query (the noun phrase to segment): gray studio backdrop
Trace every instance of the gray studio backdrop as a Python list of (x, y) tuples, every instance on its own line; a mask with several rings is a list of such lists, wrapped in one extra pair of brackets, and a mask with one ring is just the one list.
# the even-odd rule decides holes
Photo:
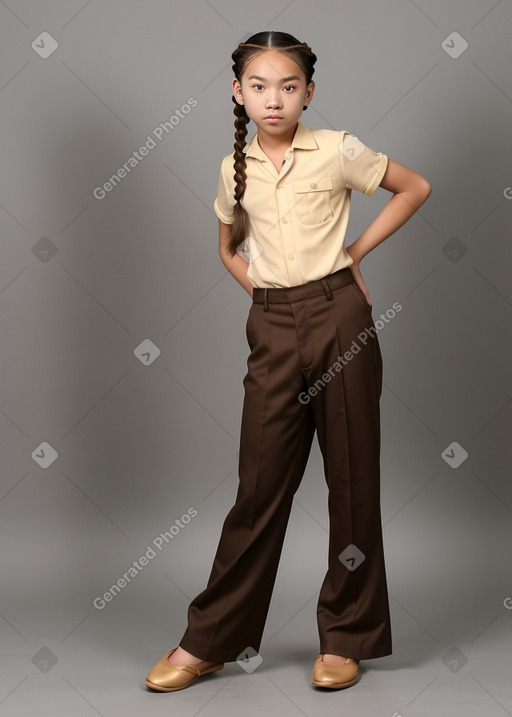
[[(54, 671), (78, 686), (80, 665), (105, 653), (131, 655), (137, 670), (144, 673), (184, 633), (187, 604), (206, 584), (224, 518), (233, 503), (237, 486), (237, 453), (247, 353), (245, 322), (251, 299), (225, 270), (217, 254), (217, 220), (212, 210), (221, 158), (232, 150), (231, 52), (240, 40), (261, 29), (282, 29), (307, 41), (318, 55), (315, 98), (301, 121), (313, 128), (348, 129), (372, 148), (422, 173), (434, 187), (430, 199), (404, 227), (368, 256), (362, 265), (377, 319), (398, 301), (403, 309), (378, 325), (385, 370), (382, 404), (382, 512), (396, 655), (413, 644), (417, 661), (437, 654), (438, 674), (451, 679), (450, 656), (462, 665), (479, 646), (510, 630), (511, 610), (510, 370), (512, 158), (511, 4), (505, 1), (277, 2), (52, 1), (40, 2), (0, 2), (0, 222), (2, 237), (0, 272), (1, 374), (0, 420), (2, 449), (0, 512), (2, 674), (0, 699), (14, 707), (44, 672)], [(269, 655), (276, 635), (316, 654), (316, 597), (327, 566), (327, 494), (317, 442), (294, 504), (262, 647)], [(347, 243), (355, 240), (391, 196), (380, 188), (371, 199), (354, 191)]]

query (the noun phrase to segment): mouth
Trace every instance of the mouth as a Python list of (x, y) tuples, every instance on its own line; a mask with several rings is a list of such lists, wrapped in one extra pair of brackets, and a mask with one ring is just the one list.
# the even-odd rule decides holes
[(279, 120), (284, 119), (280, 116), (274, 115), (270, 115), (263, 118), (266, 120)]

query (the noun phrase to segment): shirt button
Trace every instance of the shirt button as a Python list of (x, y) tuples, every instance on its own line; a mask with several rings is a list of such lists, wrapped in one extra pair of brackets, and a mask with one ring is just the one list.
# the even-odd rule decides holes
[(282, 221), (284, 224), (288, 223), (288, 220), (286, 218), (286, 217), (282, 219)]
[(282, 189), (282, 185), (278, 185), (277, 188), (278, 190)]
[(317, 189), (317, 184), (315, 183), (311, 183), (310, 186), (313, 189)]
[(293, 254), (289, 254), (289, 258), (290, 260), (294, 260), (294, 258), (295, 258)]

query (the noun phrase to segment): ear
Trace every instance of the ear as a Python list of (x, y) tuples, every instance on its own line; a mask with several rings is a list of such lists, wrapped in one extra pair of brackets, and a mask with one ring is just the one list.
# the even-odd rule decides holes
[(233, 94), (238, 104), (243, 105), (244, 103), (242, 94), (241, 85), (238, 79), (237, 78), (233, 78), (232, 82)]
[(307, 107), (312, 100), (314, 93), (315, 88), (315, 84), (312, 80), (308, 85), (306, 89), (306, 93), (304, 99), (304, 107)]

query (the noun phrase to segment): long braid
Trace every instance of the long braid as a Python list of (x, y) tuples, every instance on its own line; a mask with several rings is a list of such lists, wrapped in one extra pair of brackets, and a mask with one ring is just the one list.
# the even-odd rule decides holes
[(230, 244), (228, 248), (230, 254), (234, 255), (239, 244), (245, 239), (247, 223), (247, 214), (241, 205), (240, 201), (244, 194), (246, 187), (246, 160), (244, 150), (248, 130), (247, 126), (250, 120), (246, 112), (244, 105), (239, 105), (233, 96), (235, 120), (234, 166), (234, 179), (236, 183), (234, 195), (236, 202), (234, 209), (234, 219), (232, 225), (232, 236)]

